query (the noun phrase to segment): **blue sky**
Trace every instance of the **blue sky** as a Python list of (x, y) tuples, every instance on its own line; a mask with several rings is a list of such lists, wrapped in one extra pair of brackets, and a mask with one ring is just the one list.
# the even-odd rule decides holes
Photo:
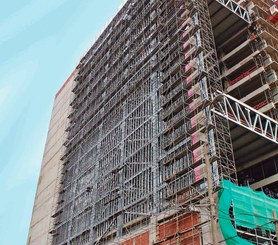
[(0, 244), (13, 245), (26, 244), (38, 177), (54, 98), (55, 94), (71, 73), (84, 53), (105, 25), (116, 12), (123, 0), (15, 0), (13, 1), (2, 1), (0, 11), (0, 152), (0, 235), (1, 239)]

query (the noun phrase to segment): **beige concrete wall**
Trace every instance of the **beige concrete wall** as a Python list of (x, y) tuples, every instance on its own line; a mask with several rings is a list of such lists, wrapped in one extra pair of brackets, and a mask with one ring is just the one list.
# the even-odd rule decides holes
[(60, 159), (64, 152), (63, 144), (65, 140), (66, 136), (65, 130), (68, 125), (68, 121), (67, 117), (70, 111), (70, 107), (69, 105), (72, 98), (72, 94), (71, 91), (73, 87), (73, 81), (76, 74), (76, 70), (73, 73), (57, 94), (55, 99), (45, 147), (37, 189), (28, 238), (27, 245), (46, 245), (47, 243), (48, 235), (51, 223), (51, 217), (57, 196), (57, 186), (60, 175), (58, 173), (61, 169), (61, 165), (62, 163)]

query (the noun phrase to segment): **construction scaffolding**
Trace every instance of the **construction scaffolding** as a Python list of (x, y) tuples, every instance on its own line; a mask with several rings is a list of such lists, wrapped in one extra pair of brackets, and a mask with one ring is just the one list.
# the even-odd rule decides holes
[[(253, 13), (250, 17), (245, 6), (241, 6), (234, 1), (180, 0), (128, 0), (123, 7), (80, 62), (73, 92), (74, 98), (71, 103), (72, 110), (69, 116), (70, 124), (67, 129), (68, 137), (65, 143), (66, 152), (62, 159), (61, 179), (58, 184), (59, 192), (58, 202), (54, 204), (53, 223), (49, 243), (53, 245), (114, 244), (215, 244), (216, 237), (211, 236), (210, 226), (215, 226), (217, 220), (213, 194), (224, 186), (219, 183), (224, 179), (236, 184), (238, 180), (228, 112), (215, 113), (218, 108), (224, 108), (226, 101), (218, 99), (216, 110), (210, 109), (216, 95), (224, 91), (245, 102), (256, 110), (267, 107), (264, 111), (274, 125), (278, 115), (275, 105), (277, 101), (277, 57), (275, 37), (276, 28), (265, 22), (264, 12), (259, 5), (253, 6)], [(211, 5), (223, 9), (235, 18), (243, 27), (247, 40), (239, 47), (248, 49), (240, 57), (246, 61), (246, 67), (243, 63), (237, 68), (238, 61), (235, 56), (240, 48), (236, 45), (227, 45), (229, 38), (220, 42), (215, 38), (216, 26), (212, 20)], [(253, 78), (252, 87), (237, 88)], [(277, 143), (277, 127), (272, 135)], [(258, 88), (264, 88), (259, 98)], [(268, 138), (269, 134), (262, 129), (262, 133)], [(256, 25), (263, 25), (262, 29)]]

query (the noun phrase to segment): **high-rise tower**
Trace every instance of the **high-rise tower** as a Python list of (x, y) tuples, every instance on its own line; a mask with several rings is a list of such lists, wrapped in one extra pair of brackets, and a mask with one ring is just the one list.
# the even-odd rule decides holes
[[(61, 179), (58, 183), (59, 197), (54, 204), (53, 225), (50, 230), (49, 244), (55, 245), (104, 244), (195, 244), (275, 244), (275, 215), (277, 211), (278, 155), (277, 145), (278, 141), (277, 105), (278, 95), (277, 80), (278, 58), (277, 53), (276, 2), (269, 0), (260, 1), (204, 0), (128, 0), (80, 62), (72, 91), (73, 95), (64, 153), (62, 160)], [(263, 190), (265, 194), (251, 190)]]

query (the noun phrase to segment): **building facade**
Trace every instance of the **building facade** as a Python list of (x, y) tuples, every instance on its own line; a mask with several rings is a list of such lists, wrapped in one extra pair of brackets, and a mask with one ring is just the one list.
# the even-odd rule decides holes
[(50, 229), (49, 245), (110, 244), (195, 244), (275, 244), (275, 215), (277, 211), (278, 155), (277, 145), (278, 117), (277, 109), (278, 91), (277, 85), (278, 35), (273, 1), (189, 0), (128, 0), (80, 62), (72, 91), (71, 112), (68, 117), (67, 138), (64, 143), (65, 151), (62, 158), (61, 179), (58, 183), (58, 198), (54, 206), (56, 210), (52, 214), (53, 224)]
[(66, 138), (66, 134), (65, 130), (67, 127), (69, 122), (67, 116), (71, 112), (70, 103), (72, 96), (71, 90), (73, 89), (73, 82), (77, 71), (74, 71), (70, 77), (56, 95), (55, 99), (45, 147), (37, 190), (35, 200), (27, 245), (47, 244), (47, 240), (49, 239), (49, 230), (53, 222), (51, 217), (56, 207), (56, 201), (58, 192), (57, 188), (60, 177), (61, 178), (60, 174), (62, 165), (61, 158), (64, 154), (64, 150), (63, 144)]

